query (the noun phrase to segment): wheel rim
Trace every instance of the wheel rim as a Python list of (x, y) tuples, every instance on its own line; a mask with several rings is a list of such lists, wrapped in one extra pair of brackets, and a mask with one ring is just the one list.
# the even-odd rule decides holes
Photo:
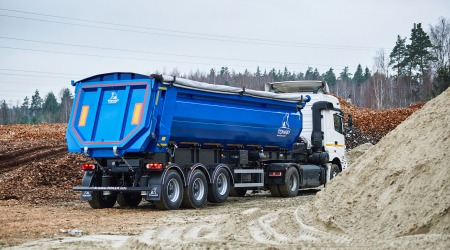
[(203, 199), (205, 192), (205, 186), (204, 182), (200, 178), (196, 178), (193, 183), (193, 195), (194, 199), (198, 201)]
[(338, 167), (334, 167), (333, 169), (332, 178), (336, 177), (339, 173), (338, 169), (336, 168)]
[(180, 193), (180, 186), (177, 180), (175, 179), (171, 179), (168, 184), (167, 187), (167, 193), (168, 197), (171, 202), (175, 202), (179, 199)]
[(289, 186), (291, 191), (296, 191), (297, 187), (297, 177), (296, 179), (293, 173), (289, 178)]
[(224, 195), (226, 192), (228, 188), (228, 182), (226, 176), (222, 173), (221, 172), (217, 178), (217, 190), (220, 195)]

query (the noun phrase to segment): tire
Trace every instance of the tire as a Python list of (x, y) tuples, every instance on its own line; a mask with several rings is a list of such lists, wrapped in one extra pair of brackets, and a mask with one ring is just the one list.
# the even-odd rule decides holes
[(188, 186), (184, 188), (184, 193), (182, 201), (181, 206), (187, 208), (200, 208), (204, 206), (206, 202), (208, 191), (208, 185), (207, 180), (205, 175), (202, 171), (197, 169), (192, 174)]
[(178, 209), (181, 204), (183, 196), (183, 183), (180, 174), (174, 170), (169, 170), (166, 174), (164, 178), (164, 184), (162, 185), (161, 196), (161, 200), (155, 202), (156, 208), (164, 210), (169, 210)]
[(104, 194), (100, 191), (96, 191), (92, 193), (92, 200), (88, 201), (89, 204), (92, 208), (97, 209), (107, 208), (111, 208), (115, 205), (117, 198), (117, 193), (112, 193), (109, 195), (102, 195)]
[(231, 185), (230, 178), (229, 174), (227, 170), (223, 168), (220, 168), (217, 172), (215, 179), (212, 181), (214, 182), (209, 185), (209, 190), (207, 198), (208, 201), (214, 203), (222, 203), (226, 201), (230, 193)]
[(332, 164), (330, 174), (330, 180), (334, 178), (338, 175), (340, 171), (339, 172), (339, 168), (337, 164)]
[(283, 184), (279, 184), (279, 190), (282, 197), (293, 197), (297, 196), (299, 189), (299, 174), (296, 168), (295, 167), (291, 167), (286, 171), (285, 178), (285, 183)]
[[(117, 199), (117, 193), (113, 192), (110, 193), (110, 195), (103, 195), (103, 191), (95, 191), (93, 192), (92, 193), (92, 200), (88, 201), (89, 205), (94, 209), (112, 208), (115, 204)], [(97, 173), (94, 177), (92, 186), (97, 187), (101, 187), (102, 185), (102, 175), (101, 173)]]
[(122, 207), (137, 207), (140, 203), (142, 198), (140, 194), (141, 193), (120, 193), (117, 198), (117, 203)]
[(243, 188), (232, 188), (230, 191), (230, 196), (233, 197), (244, 197), (247, 192), (247, 189)]
[(280, 197), (281, 195), (279, 189), (279, 185), (277, 184), (273, 184), (269, 186), (270, 191), (272, 195), (272, 196), (276, 197)]

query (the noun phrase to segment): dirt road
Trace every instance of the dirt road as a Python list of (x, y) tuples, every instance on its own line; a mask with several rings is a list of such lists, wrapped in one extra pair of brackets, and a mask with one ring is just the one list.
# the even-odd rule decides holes
[(311, 204), (317, 190), (305, 190), (294, 198), (275, 198), (266, 193), (249, 194), (242, 198), (231, 197), (222, 205), (208, 204), (204, 209), (192, 210), (159, 211), (149, 203), (144, 202), (137, 208), (118, 208), (93, 210), (85, 203), (74, 201), (35, 205), (25, 204), (10, 200), (0, 202), (0, 225), (1, 245), (15, 244), (11, 249), (22, 249), (26, 248), (39, 249), (102, 249), (191, 248), (233, 248), (280, 249), (304, 247), (309, 248), (414, 248), (426, 248), (430, 241), (435, 247), (437, 242), (449, 242), (449, 238), (439, 235), (423, 235), (386, 239), (367, 240), (337, 233), (324, 232), (308, 225), (308, 213), (304, 213), (305, 205)]

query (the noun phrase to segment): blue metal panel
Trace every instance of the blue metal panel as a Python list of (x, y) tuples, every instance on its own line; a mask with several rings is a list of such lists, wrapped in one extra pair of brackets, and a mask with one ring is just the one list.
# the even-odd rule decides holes
[[(119, 155), (129, 152), (164, 152), (170, 140), (180, 145), (184, 143), (197, 143), (201, 145), (207, 143), (220, 144), (226, 147), (233, 147), (237, 146), (250, 147), (257, 145), (263, 147), (275, 147), (291, 149), (300, 134), (302, 122), (298, 104), (294, 103), (240, 95), (210, 92), (167, 85), (147, 76), (130, 73), (110, 73), (87, 78), (76, 83), (76, 95), (67, 131), (67, 144), (70, 152), (82, 152), (84, 147), (88, 147), (90, 156), (95, 157), (114, 157), (112, 148), (117, 146)], [(132, 122), (136, 103), (142, 103), (142, 110), (137, 125)], [(78, 126), (83, 106), (89, 106), (85, 126)]]
[[(219, 94), (178, 88), (173, 91), (177, 92), (173, 113), (171, 128), (171, 141), (179, 142), (218, 143), (225, 146), (238, 144), (244, 146), (250, 145), (271, 146), (291, 149), (292, 145), (297, 139), (301, 131), (301, 114), (297, 109), (297, 105), (293, 103), (284, 102), (252, 97), (226, 94)], [(283, 128), (283, 119), (287, 119), (286, 123)]]
[[(67, 130), (67, 137), (68, 147), (70, 152), (82, 152), (87, 146), (91, 157), (114, 157), (113, 147), (118, 147), (120, 155), (128, 151), (138, 152), (142, 147), (134, 148), (130, 147), (134, 141), (138, 140), (141, 134), (148, 134), (149, 119), (147, 115), (152, 105), (152, 81), (147, 75), (145, 80), (143, 77), (136, 77), (137, 74), (112, 73), (88, 78), (76, 83), (76, 94), (72, 111)], [(138, 112), (136, 121), (132, 122), (136, 102), (142, 104), (142, 109)], [(80, 123), (83, 107), (88, 107), (87, 117), (85, 123)], [(125, 80), (108, 80), (121, 78)]]

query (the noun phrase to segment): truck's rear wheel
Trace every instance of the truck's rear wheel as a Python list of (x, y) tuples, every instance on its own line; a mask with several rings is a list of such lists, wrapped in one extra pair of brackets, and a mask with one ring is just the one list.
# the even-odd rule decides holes
[(247, 192), (247, 189), (245, 188), (232, 188), (230, 191), (230, 196), (235, 197), (244, 197)]
[(200, 208), (205, 205), (208, 192), (208, 187), (206, 177), (202, 171), (197, 169), (193, 172), (188, 186), (184, 188), (184, 193), (181, 206), (188, 208)]
[(92, 193), (92, 200), (88, 201), (89, 204), (92, 208), (97, 209), (107, 208), (111, 208), (115, 205), (117, 198), (117, 193), (112, 193), (109, 195), (103, 195), (103, 192), (99, 191), (96, 191)]
[(138, 206), (141, 201), (142, 197), (141, 197), (140, 193), (120, 193), (117, 198), (117, 202), (120, 206), (125, 207), (134, 207)]
[(279, 185), (277, 184), (273, 184), (269, 186), (270, 191), (272, 195), (272, 196), (276, 197), (280, 197), (281, 195), (279, 189)]
[(285, 179), (285, 183), (279, 185), (279, 189), (281, 196), (286, 197), (293, 197), (297, 195), (299, 190), (299, 174), (297, 170), (293, 167), (290, 167), (286, 172)]
[(164, 183), (162, 187), (161, 194), (161, 200), (155, 202), (156, 208), (163, 209), (167, 210), (172, 209), (177, 209), (180, 207), (183, 195), (183, 189), (182, 180), (180, 174), (174, 170), (169, 170), (164, 178)]
[(223, 168), (219, 168), (221, 169), (217, 170), (217, 174), (212, 184), (209, 185), (209, 190), (207, 198), (208, 201), (214, 203), (221, 203), (225, 202), (229, 195), (231, 187), (230, 178), (230, 177), (227, 170)]

